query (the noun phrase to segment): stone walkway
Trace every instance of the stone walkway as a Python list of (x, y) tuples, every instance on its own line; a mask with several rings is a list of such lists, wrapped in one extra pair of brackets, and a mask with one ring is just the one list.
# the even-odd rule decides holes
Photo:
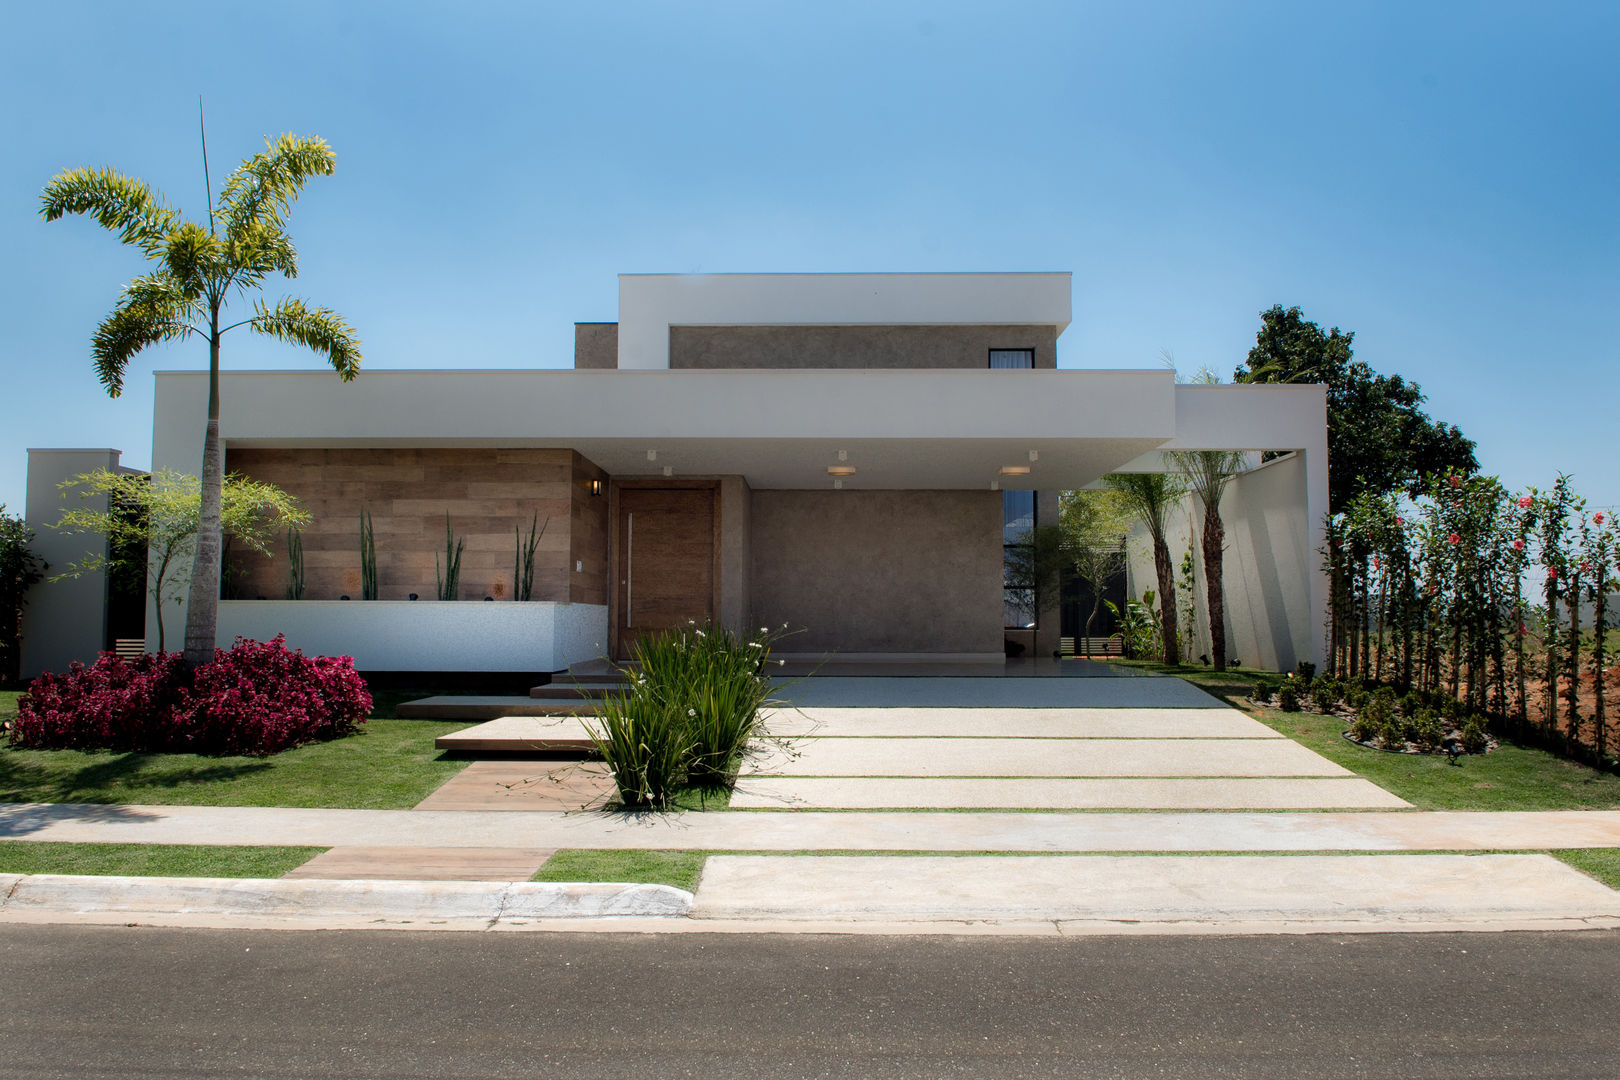
[[(795, 709), (778, 711), (766, 721), (773, 733), (791, 737), (787, 747), (764, 747), (746, 766), (731, 803), (737, 809), (961, 809), (1091, 810), (1112, 809), (1394, 809), (1409, 804), (1232, 708), (1225, 707), (1181, 679), (1137, 675), (1127, 678), (972, 680), (813, 679), (804, 684)], [(940, 699), (943, 688), (980, 705), (824, 706), (823, 701)]]

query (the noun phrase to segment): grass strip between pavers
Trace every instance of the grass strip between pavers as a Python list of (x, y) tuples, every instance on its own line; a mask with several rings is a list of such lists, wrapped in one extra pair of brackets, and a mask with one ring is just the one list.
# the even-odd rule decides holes
[(1112, 661), (1132, 668), (1176, 676), (1371, 782), (1425, 810), (1522, 811), (1581, 809), (1620, 809), (1620, 775), (1602, 772), (1543, 751), (1506, 742), (1489, 754), (1464, 756), (1461, 765), (1450, 765), (1444, 755), (1391, 754), (1356, 745), (1341, 737), (1347, 723), (1340, 717), (1309, 712), (1288, 713), (1250, 703), (1248, 693), (1259, 677), (1279, 678), (1278, 674), (1248, 670), (1217, 673), (1206, 667), (1170, 667), (1151, 661)]
[(0, 841), (0, 873), (172, 877), (277, 878), (329, 849), (322, 847), (173, 845), (24, 841)]
[(1199, 856), (1217, 857), (1256, 856), (1283, 858), (1305, 856), (1370, 856), (1548, 854), (1606, 885), (1620, 890), (1620, 849), (1467, 849), (1391, 850), (1387, 849), (1241, 850), (1135, 850), (1009, 851), (987, 850), (959, 851), (836, 849), (761, 850), (723, 849), (559, 849), (530, 880), (557, 882), (613, 882), (668, 885), (690, 891), (696, 890), (708, 856), (873, 857), (976, 857), (1041, 858), (1060, 856), (1136, 857)]

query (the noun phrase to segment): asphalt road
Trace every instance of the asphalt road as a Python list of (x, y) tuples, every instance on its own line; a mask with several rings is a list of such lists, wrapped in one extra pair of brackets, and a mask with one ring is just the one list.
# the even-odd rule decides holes
[(851, 1077), (1169, 1077), (1620, 1078), (1620, 933), (1034, 939), (288, 932), (13, 926), (0, 928), (0, 1078), (399, 1077), (700, 1078)]

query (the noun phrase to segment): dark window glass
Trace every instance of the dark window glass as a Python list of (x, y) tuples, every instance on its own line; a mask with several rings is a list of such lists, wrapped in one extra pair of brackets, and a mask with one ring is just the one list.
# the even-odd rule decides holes
[(1015, 544), (1028, 543), (1035, 523), (1035, 493), (1031, 491), (1003, 491), (1003, 500), (1004, 544)]
[(1004, 627), (1020, 629), (1034, 628), (1036, 624), (1035, 592), (1029, 579), (1033, 560), (1032, 533), (1036, 524), (1035, 493), (1031, 491), (1003, 491), (1004, 578)]
[(1034, 349), (991, 349), (989, 353), (989, 369), (1034, 369)]

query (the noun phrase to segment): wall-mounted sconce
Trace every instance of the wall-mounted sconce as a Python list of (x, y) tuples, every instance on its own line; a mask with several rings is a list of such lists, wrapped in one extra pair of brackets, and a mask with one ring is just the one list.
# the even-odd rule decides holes
[(668, 477), (673, 476), (673, 466), (665, 465), (662, 470), (663, 476)]
[(589, 482), (589, 494), (592, 496), (599, 496), (603, 494), (604, 488), (604, 484), (602, 480), (598, 479), (591, 479)]

